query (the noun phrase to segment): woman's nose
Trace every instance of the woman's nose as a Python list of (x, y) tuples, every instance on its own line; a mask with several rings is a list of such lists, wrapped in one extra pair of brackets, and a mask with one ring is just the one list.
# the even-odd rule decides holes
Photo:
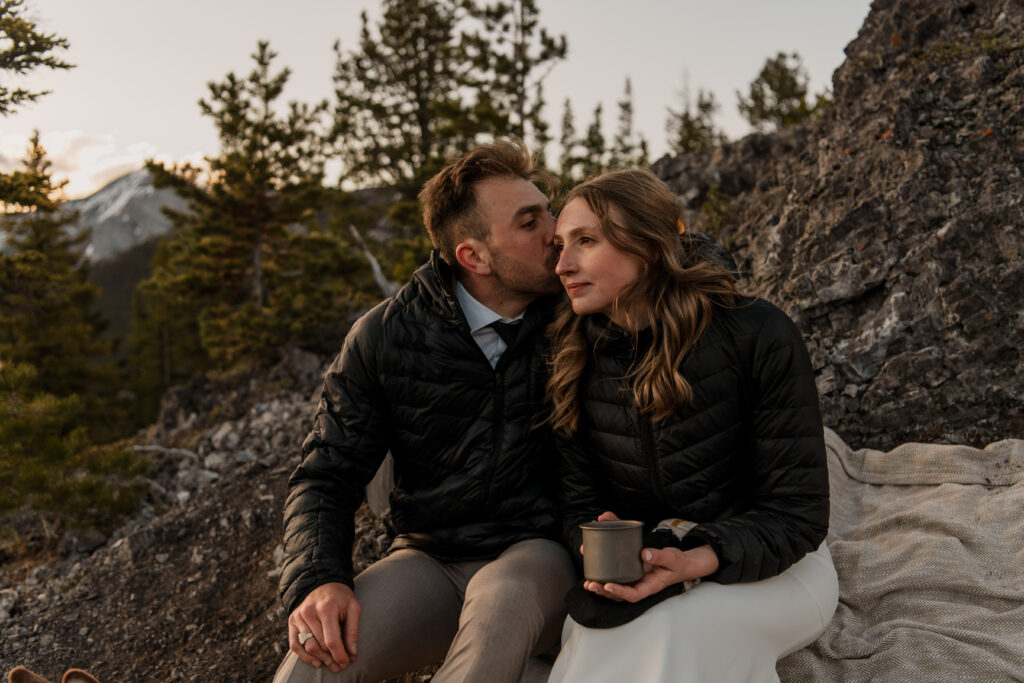
[(575, 268), (569, 256), (567, 251), (563, 249), (560, 253), (556, 265), (555, 270), (556, 274), (561, 275), (569, 273)]

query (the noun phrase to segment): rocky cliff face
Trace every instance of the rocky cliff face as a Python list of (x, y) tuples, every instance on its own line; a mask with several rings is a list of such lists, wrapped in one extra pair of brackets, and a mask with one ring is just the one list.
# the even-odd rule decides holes
[(934, 2), (877, 0), (857, 38), (846, 49), (847, 59), (833, 76), (835, 107), (818, 123), (772, 135), (755, 135), (702, 154), (658, 161), (654, 170), (680, 194), (690, 212), (690, 227), (714, 232), (733, 250), (746, 276), (744, 286), (780, 305), (798, 321), (809, 344), (827, 424), (854, 446), (890, 447), (904, 441), (943, 441), (976, 444), (1024, 434), (1024, 360), (1021, 353), (1024, 323), (1020, 300), (1024, 287), (1024, 6), (1013, 0)]
[[(683, 197), (690, 229), (719, 230), (746, 274), (744, 286), (776, 302), (795, 317), (810, 343), (827, 423), (854, 446), (886, 446), (912, 439), (978, 443), (1024, 434), (1020, 406), (1024, 376), (1020, 348), (1024, 319), (1021, 311), (1024, 135), (1024, 6), (1017, 0), (919, 2), (878, 0), (834, 79), (835, 107), (824, 119), (806, 127), (771, 135), (755, 135), (706, 153), (658, 161), (655, 169)], [(56, 680), (68, 666), (86, 666), (106, 681), (269, 681), (286, 647), (284, 618), (276, 592), (286, 478), (297, 462), (326, 360), (288, 349), (270, 375), (198, 380), (167, 395), (159, 421), (146, 436), (155, 464), (148, 504), (135, 520), (110, 537), (68, 534), (59, 546), (60, 555), (25, 576), (16, 567), (0, 566), (0, 672), (22, 663)], [(357, 560), (364, 564), (379, 554), (388, 541), (387, 525), (363, 510), (357, 520)]]

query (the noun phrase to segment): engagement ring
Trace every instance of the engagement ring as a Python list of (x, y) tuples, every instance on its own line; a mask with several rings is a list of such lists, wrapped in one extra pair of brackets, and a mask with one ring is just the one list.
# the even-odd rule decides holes
[(313, 637), (313, 633), (302, 633), (298, 634), (299, 645), (304, 645), (306, 641)]

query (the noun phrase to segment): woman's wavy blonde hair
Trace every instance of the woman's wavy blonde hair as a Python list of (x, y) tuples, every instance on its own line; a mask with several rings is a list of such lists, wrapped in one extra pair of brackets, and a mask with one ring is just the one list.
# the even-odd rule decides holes
[[(571, 189), (562, 206), (581, 198), (596, 216), (605, 238), (617, 249), (641, 257), (640, 275), (613, 304), (624, 313), (630, 330), (650, 329), (653, 343), (628, 372), (637, 408), (659, 420), (671, 414), (679, 406), (691, 399), (692, 389), (680, 371), (685, 356), (710, 323), (714, 302), (730, 305), (739, 294), (731, 270), (707, 258), (707, 253), (680, 237), (680, 210), (675, 196), (667, 186), (650, 171), (633, 169), (608, 172)], [(574, 433), (579, 421), (578, 384), (588, 362), (589, 350), (585, 332), (585, 316), (576, 315), (566, 300), (547, 330), (553, 348), (547, 392), (552, 411), (550, 422), (556, 428)]]

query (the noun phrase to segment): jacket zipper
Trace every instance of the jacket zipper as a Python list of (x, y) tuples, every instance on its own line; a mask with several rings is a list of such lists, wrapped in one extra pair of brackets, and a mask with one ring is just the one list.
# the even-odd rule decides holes
[(667, 500), (661, 479), (657, 464), (651, 421), (642, 415), (637, 415), (641, 442), (641, 448), (647, 462), (647, 467), (651, 485), (657, 499), (663, 506), (667, 506)]
[(495, 395), (494, 403), (495, 409), (493, 436), (494, 444), (484, 477), (483, 496), (483, 504), (485, 511), (489, 506), (490, 494), (497, 462), (501, 456), (503, 440), (504, 422), (504, 398), (503, 375), (498, 370), (495, 374), (495, 381), (494, 385)]

